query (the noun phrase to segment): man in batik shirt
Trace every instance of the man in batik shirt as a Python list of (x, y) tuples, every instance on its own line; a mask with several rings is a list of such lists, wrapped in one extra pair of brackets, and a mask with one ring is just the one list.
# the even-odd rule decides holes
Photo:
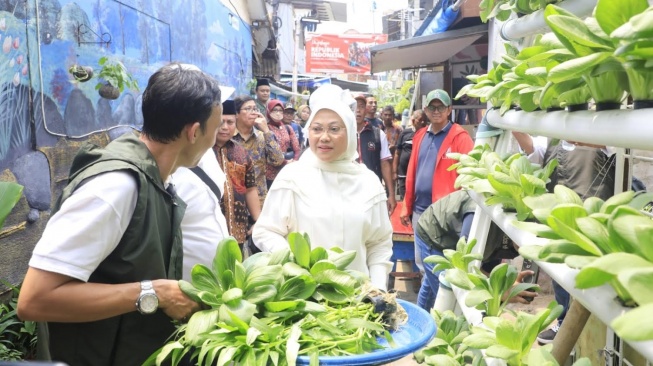
[(216, 137), (216, 142), (214, 148), (219, 165), (227, 176), (223, 193), (221, 204), (227, 223), (229, 234), (235, 238), (241, 247), (246, 242), (248, 231), (248, 216), (250, 215), (255, 222), (260, 214), (261, 208), (255, 178), (255, 173), (252, 161), (246, 149), (232, 139), (236, 130), (236, 112), (234, 100), (228, 100), (223, 103), (222, 123), (219, 128)]
[(280, 147), (274, 136), (273, 132), (269, 129), (265, 116), (259, 111), (253, 98), (246, 95), (235, 97), (234, 101), (236, 116), (236, 132), (232, 139), (239, 143), (246, 149), (253, 163), (255, 174), (255, 180), (258, 191), (261, 209), (263, 207), (264, 199), (267, 194), (266, 173), (266, 169), (267, 165), (278, 167), (283, 165), (285, 161)]

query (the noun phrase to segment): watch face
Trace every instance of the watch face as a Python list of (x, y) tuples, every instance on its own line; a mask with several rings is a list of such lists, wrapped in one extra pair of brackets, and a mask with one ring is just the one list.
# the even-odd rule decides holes
[(146, 314), (153, 313), (157, 310), (158, 306), (158, 299), (156, 295), (154, 294), (145, 294), (140, 298), (140, 302), (139, 303), (141, 312), (146, 313)]

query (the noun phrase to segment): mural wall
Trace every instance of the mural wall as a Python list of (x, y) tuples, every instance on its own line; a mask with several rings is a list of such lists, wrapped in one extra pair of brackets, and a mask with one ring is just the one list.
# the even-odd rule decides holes
[[(221, 84), (234, 87), (237, 93), (248, 93), (246, 85), (251, 79), (252, 59), (250, 27), (219, 1), (203, 0), (0, 0), (0, 169), (0, 180), (15, 180), (25, 186), (24, 199), (4, 227), (27, 221), (28, 225), (16, 234), (0, 236), (0, 278), (16, 277), (17, 266), (19, 275), (26, 269), (26, 261), (38, 237), (51, 205), (65, 181), (70, 159), (81, 142), (92, 137), (102, 143), (132, 128), (138, 129), (142, 124), (140, 109), (141, 94), (150, 75), (161, 66), (172, 61), (191, 62), (215, 77)], [(102, 99), (95, 88), (99, 81), (96, 76), (86, 82), (78, 82), (68, 71), (72, 65), (90, 66), (96, 75), (101, 70), (98, 62), (102, 57), (121, 61), (138, 82), (140, 90), (125, 90), (117, 100)], [(20, 233), (32, 231), (27, 241)]]

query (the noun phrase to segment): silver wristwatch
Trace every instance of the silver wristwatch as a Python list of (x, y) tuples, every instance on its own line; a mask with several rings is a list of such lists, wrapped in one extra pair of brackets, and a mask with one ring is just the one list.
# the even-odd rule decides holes
[(143, 280), (145, 281), (141, 281), (141, 291), (136, 303), (136, 307), (138, 311), (142, 314), (150, 314), (155, 313), (158, 307), (159, 301), (152, 284), (152, 281), (148, 280)]

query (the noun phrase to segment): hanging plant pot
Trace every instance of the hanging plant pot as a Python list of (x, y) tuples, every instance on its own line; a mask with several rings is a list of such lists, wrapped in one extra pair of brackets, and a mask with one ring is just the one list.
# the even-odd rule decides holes
[(89, 80), (93, 77), (93, 70), (90, 66), (86, 66), (74, 65), (69, 68), (69, 71), (77, 81), (81, 82), (85, 82)]
[(104, 83), (99, 89), (99, 95), (104, 98), (114, 100), (118, 98), (120, 94), (120, 92), (119, 88), (115, 87), (108, 83)]

